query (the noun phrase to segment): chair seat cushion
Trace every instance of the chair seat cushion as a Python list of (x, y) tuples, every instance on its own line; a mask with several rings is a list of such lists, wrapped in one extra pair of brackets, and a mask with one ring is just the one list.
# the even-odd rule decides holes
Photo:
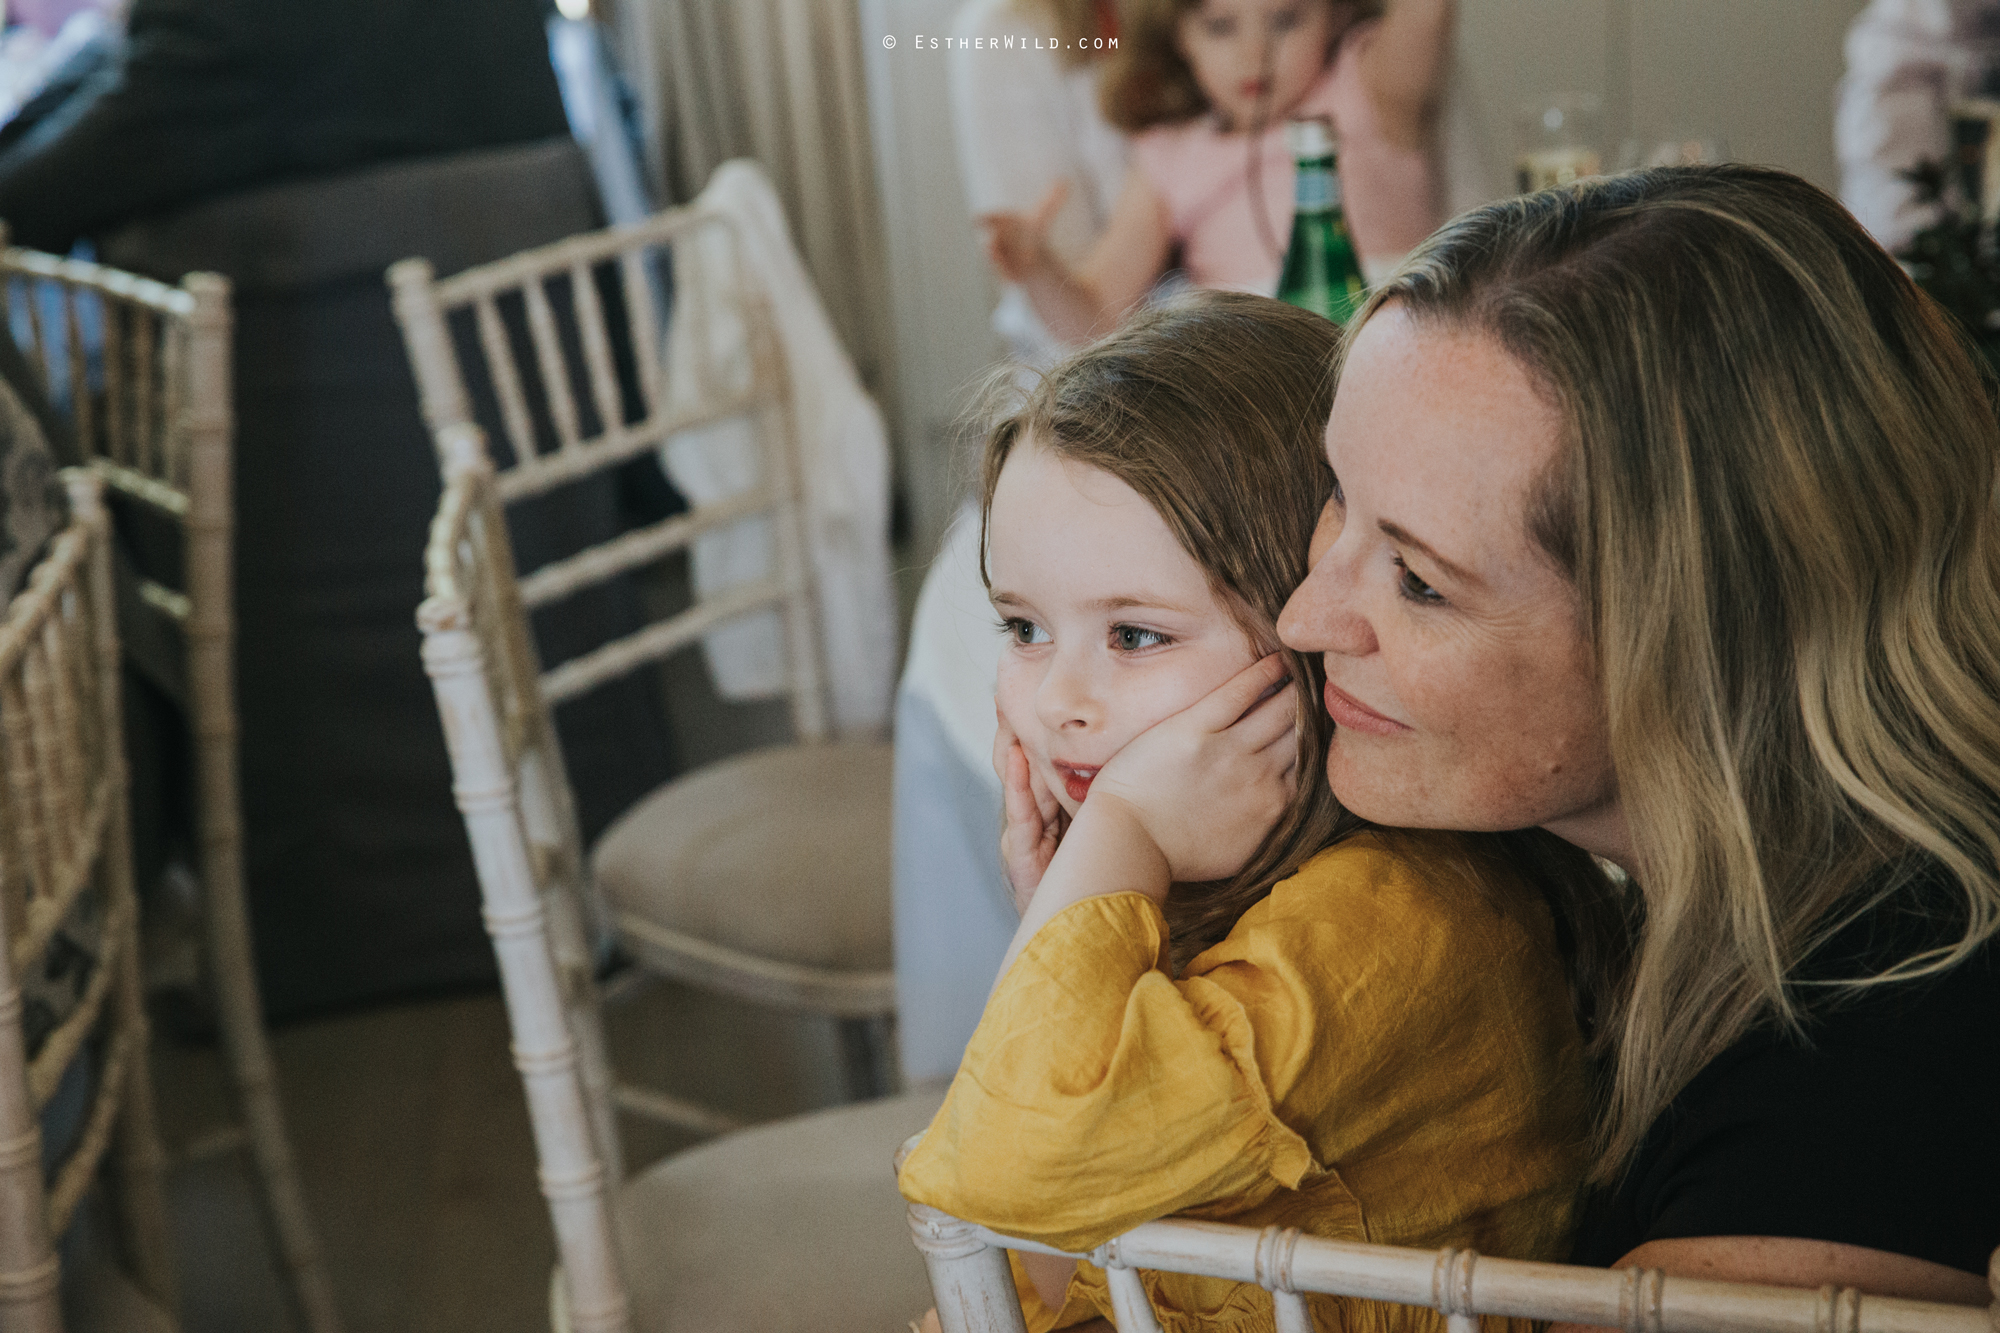
[(890, 879), (891, 745), (841, 743), (760, 749), (714, 764), (655, 789), (608, 829), (592, 853), (593, 878), (614, 911), (726, 948), (794, 965), (844, 971), (885, 971), (891, 968)]
[(662, 1161), (623, 1186), (616, 1200), (637, 1333), (896, 1333), (934, 1304), (922, 1258), (912, 1243), (891, 1162), (902, 1141), (925, 1128), (941, 1103), (944, 1089), (939, 1087), (777, 1122), (724, 1137)]

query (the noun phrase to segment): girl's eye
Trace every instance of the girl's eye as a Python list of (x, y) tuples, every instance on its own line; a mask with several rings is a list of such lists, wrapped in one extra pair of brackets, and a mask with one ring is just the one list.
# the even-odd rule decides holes
[(1278, 13), (1272, 16), (1270, 26), (1273, 33), (1280, 35), (1286, 34), (1298, 28), (1303, 23), (1303, 15), (1298, 9), (1290, 9)]
[(1117, 650), (1131, 652), (1171, 642), (1167, 636), (1159, 632), (1130, 625), (1116, 625), (1112, 631), (1112, 640)]
[(1051, 642), (1050, 637), (1044, 629), (1034, 622), (1021, 618), (1008, 618), (1002, 621), (1001, 628), (1017, 645), (1028, 646)]
[(1442, 595), (1408, 568), (1399, 556), (1395, 562), (1398, 568), (1402, 571), (1399, 578), (1399, 594), (1408, 600), (1429, 604), (1439, 604), (1443, 602)]
[(1344, 492), (1337, 475), (1333, 476), (1331, 499), (1333, 504), (1343, 509), (1345, 508)]
[(1214, 40), (1224, 40), (1233, 35), (1235, 28), (1235, 21), (1233, 17), (1217, 17), (1202, 20), (1202, 30), (1207, 37)]

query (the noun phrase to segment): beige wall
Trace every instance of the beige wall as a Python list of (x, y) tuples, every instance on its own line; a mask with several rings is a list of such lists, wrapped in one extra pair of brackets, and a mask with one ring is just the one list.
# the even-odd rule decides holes
[[(1512, 159), (1515, 109), (1552, 91), (1595, 92), (1603, 97), (1610, 150), (1626, 136), (1721, 135), (1736, 159), (1785, 166), (1831, 189), (1837, 183), (1831, 140), (1832, 100), (1841, 69), (1841, 37), (1863, 0), (1461, 0), (1460, 55), (1470, 99), (1492, 151)], [(916, 528), (915, 558), (926, 558), (951, 508), (958, 473), (949, 455), (952, 423), (970, 383), (998, 351), (986, 325), (993, 295), (964, 208), (954, 157), (941, 54), (910, 51), (911, 33), (944, 33), (957, 0), (856, 0), (870, 85), (871, 117), (887, 235), (897, 374), (886, 404)], [(900, 37), (896, 52), (882, 49), (885, 33)]]
[[(909, 558), (928, 563), (965, 483), (954, 453), (955, 425), (974, 383), (1001, 352), (988, 323), (995, 291), (966, 209), (945, 85), (945, 53), (912, 50), (913, 34), (944, 35), (959, 0), (857, 0), (869, 88), (870, 122), (882, 195), (891, 315), (895, 328), (895, 385), (883, 407), (895, 434), (901, 481), (913, 526)], [(883, 48), (885, 34), (899, 38), (896, 50)]]
[(1556, 91), (1594, 92), (1604, 97), (1606, 130), (1612, 152), (1627, 135), (1649, 140), (1668, 136), (1721, 135), (1735, 159), (1783, 166), (1831, 189), (1838, 183), (1831, 140), (1832, 101), (1842, 65), (1841, 39), (1863, 0), (1486, 0), (1461, 0), (1460, 55), (1476, 105), (1490, 122), (1494, 145), (1511, 155), (1514, 111), (1522, 103)]

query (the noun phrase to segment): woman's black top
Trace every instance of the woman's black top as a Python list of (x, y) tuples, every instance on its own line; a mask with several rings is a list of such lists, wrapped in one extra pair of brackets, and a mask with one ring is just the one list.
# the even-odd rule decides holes
[[(1769, 1027), (1753, 1030), (1703, 1069), (1656, 1120), (1621, 1183), (1589, 1200), (1573, 1255), (1574, 1262), (1607, 1267), (1649, 1240), (1718, 1236), (1772, 1236), (1837, 1242), (1904, 1255), (1983, 1275), (2000, 1238), (2000, 938), (1990, 938), (1972, 958), (1939, 976), (1878, 987), (1834, 1003), (1812, 985), (1793, 990), (1809, 1012), (1805, 1042)], [(1940, 873), (1932, 872), (1829, 942), (1798, 972), (1802, 981), (1868, 975), (1933, 944), (1959, 938), (1966, 918), (1963, 897)]]

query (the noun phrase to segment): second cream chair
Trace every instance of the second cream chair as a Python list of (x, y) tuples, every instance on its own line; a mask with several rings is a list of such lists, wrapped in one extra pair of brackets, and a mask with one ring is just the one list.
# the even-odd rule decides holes
[[(520, 588), (514, 576), (498, 485), (475, 431), (462, 429), (447, 438), (449, 477), (427, 552), (427, 598), (419, 613), (425, 666), (432, 678), (508, 1003), (516, 1064), (523, 1078), (562, 1266), (553, 1299), (554, 1326), (583, 1333), (868, 1333), (897, 1328), (928, 1304), (922, 1267), (908, 1246), (890, 1163), (896, 1144), (929, 1121), (942, 1095), (923, 1092), (843, 1107), (724, 1136), (622, 1179), (618, 1132), (603, 1079), (603, 1040), (593, 1001), (576, 881), (557, 844), (534, 831), (555, 815), (547, 775), (552, 750), (547, 712), (537, 703)], [(704, 524), (699, 512), (676, 531), (685, 538)]]
[[(587, 235), (437, 280), (424, 260), (399, 263), (388, 275), (425, 413), (441, 452), (484, 449), (468, 380), (491, 389), (501, 440), (492, 491), (504, 508), (625, 464), (684, 431), (738, 421), (756, 482), (746, 490), (522, 574), (519, 617), (652, 565), (710, 534), (762, 517), (771, 542), (766, 575), (704, 596), (692, 607), (543, 671), (524, 628), (513, 645), (503, 714), (533, 758), (522, 799), (544, 891), (560, 883), (578, 918), (556, 941), (579, 1012), (594, 1014), (595, 945), (607, 926), (625, 952), (647, 970), (752, 1002), (834, 1015), (840, 1022), (856, 1093), (886, 1091), (887, 1025), (895, 1003), (890, 947), (889, 834), (891, 750), (887, 743), (830, 739), (817, 601), (804, 547), (789, 379), (764, 298), (746, 273), (728, 287), (743, 299), (726, 309), (692, 296), (691, 265), (742, 262), (728, 219), (686, 208), (628, 227)], [(733, 620), (759, 613), (778, 616), (795, 743), (740, 754), (670, 782), (643, 798), (606, 832), (586, 864), (550, 709), (614, 679), (652, 664)], [(617, 1087), (618, 1106), (709, 1133), (731, 1124), (707, 1108), (647, 1088)], [(612, 1086), (600, 1053), (586, 1049), (586, 1072), (594, 1088)], [(669, 282), (683, 295), (669, 305), (659, 297)], [(689, 353), (667, 362), (669, 343)]]

